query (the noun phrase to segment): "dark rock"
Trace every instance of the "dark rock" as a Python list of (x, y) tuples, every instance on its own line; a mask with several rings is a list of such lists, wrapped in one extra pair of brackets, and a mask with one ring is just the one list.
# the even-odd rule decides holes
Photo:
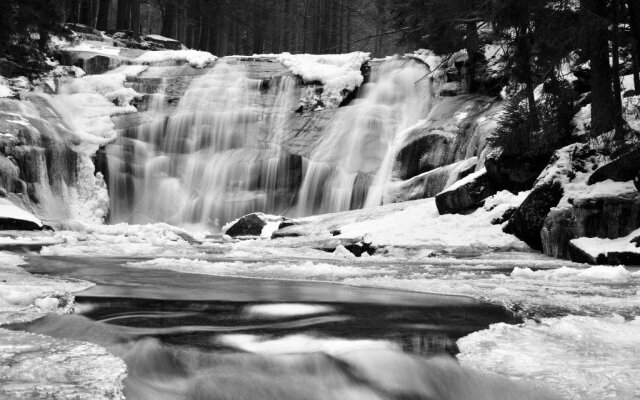
[(19, 219), (9, 218), (0, 218), (0, 230), (16, 230), (27, 231), (42, 230), (42, 227), (37, 224), (33, 222)]
[(633, 180), (637, 177), (640, 170), (640, 146), (620, 156), (607, 164), (597, 169), (589, 178), (587, 182), (590, 185), (610, 179), (610, 180), (622, 182)]
[(346, 249), (357, 257), (361, 257), (362, 255), (366, 253), (369, 255), (375, 254), (376, 249), (370, 245), (372, 243), (362, 242), (358, 242), (348, 245), (344, 246)]
[(232, 237), (243, 236), (260, 236), (262, 232), (262, 229), (266, 226), (267, 222), (256, 213), (253, 213), (242, 217), (227, 230), (226, 234)]
[(637, 190), (640, 191), (640, 171), (638, 171), (638, 172), (634, 178), (634, 184)]
[(452, 187), (436, 195), (436, 205), (440, 214), (444, 214), (459, 213), (480, 206), (483, 200), (496, 193), (496, 192), (489, 180), (485, 170), (466, 177), (463, 182), (456, 184)]
[(509, 207), (502, 215), (493, 219), (492, 218), (491, 224), (496, 225), (500, 225), (509, 220), (513, 215), (517, 209), (517, 207)]
[(97, 55), (90, 58), (84, 60), (82, 67), (84, 71), (88, 74), (92, 75), (97, 74), (101, 74), (106, 72), (110, 70), (111, 64), (111, 59), (108, 57), (100, 55)]
[(514, 235), (536, 250), (542, 250), (541, 230), (544, 225), (545, 220), (551, 208), (557, 206), (564, 193), (560, 182), (548, 182), (541, 184), (534, 188), (517, 210), (513, 214), (504, 229), (505, 232)]
[(497, 190), (508, 190), (514, 193), (530, 189), (549, 161), (549, 157), (542, 157), (538, 159), (526, 159), (522, 156), (514, 157), (509, 157), (502, 154), (499, 152), (493, 152), (487, 156), (484, 164), (489, 178), (495, 186)]
[(574, 200), (572, 207), (551, 211), (546, 218), (540, 233), (543, 252), (548, 255), (560, 258), (573, 259), (569, 246), (570, 240), (582, 237), (596, 237), (614, 239), (628, 235), (640, 226), (640, 193), (636, 192), (613, 197)]

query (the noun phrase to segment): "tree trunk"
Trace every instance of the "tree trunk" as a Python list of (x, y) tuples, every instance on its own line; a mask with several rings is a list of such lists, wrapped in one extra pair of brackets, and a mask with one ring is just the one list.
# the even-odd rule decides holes
[(467, 87), (469, 92), (473, 92), (477, 89), (476, 72), (476, 66), (479, 56), (479, 40), (476, 22), (471, 22), (467, 24), (467, 31), (466, 48), (468, 56), (467, 69)]
[(100, 0), (98, 15), (97, 24), (97, 29), (103, 31), (107, 31), (109, 28), (109, 16), (110, 0)]
[(141, 30), (140, 23), (140, 0), (130, 0), (131, 14), (131, 20), (130, 25), (132, 30), (134, 34), (140, 34)]
[(621, 92), (620, 76), (619, 55), (619, 0), (612, 0), (613, 29), (612, 48), (613, 67), (612, 72), (613, 90), (613, 94), (615, 110), (615, 118), (614, 122), (615, 128), (615, 138), (618, 140), (624, 140), (623, 121), (622, 113)]
[(171, 0), (167, 2), (164, 15), (162, 28), (161, 35), (166, 37), (173, 38), (175, 37), (175, 22), (177, 10), (176, 4)]
[(582, 26), (586, 36), (586, 52), (589, 56), (591, 67), (591, 125), (592, 135), (596, 136), (614, 129), (614, 120), (615, 114), (611, 112), (614, 108), (614, 102), (612, 88), (611, 69), (609, 63), (608, 28), (606, 22), (606, 5), (604, 1), (598, 0), (582, 0), (581, 7)]
[(130, 4), (130, 0), (118, 0), (117, 10), (117, 14), (116, 29), (121, 31), (129, 29), (129, 22)]
[(636, 95), (640, 94), (640, 3), (636, 0), (627, 0), (630, 24), (632, 35), (631, 41), (632, 45), (633, 72), (634, 80), (634, 87)]
[(351, 52), (352, 40), (353, 15), (352, 6), (353, 5), (349, 4), (347, 10), (346, 32), (346, 52)]

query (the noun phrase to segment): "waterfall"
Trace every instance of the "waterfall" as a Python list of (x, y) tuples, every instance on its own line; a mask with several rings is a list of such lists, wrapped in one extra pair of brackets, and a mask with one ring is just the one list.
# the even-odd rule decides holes
[(380, 204), (390, 182), (396, 154), (410, 128), (426, 117), (431, 107), (431, 84), (428, 67), (418, 61), (394, 59), (375, 64), (369, 82), (364, 84), (351, 104), (333, 111), (330, 123), (307, 145), (306, 154), (293, 154), (290, 145), (295, 136), (293, 126), (314, 118), (313, 114), (296, 113), (302, 90), (295, 76), (277, 76), (267, 80), (254, 78), (245, 61), (229, 58), (221, 60), (205, 74), (193, 80), (175, 110), (169, 110), (163, 94), (166, 85), (162, 81), (157, 91), (146, 103), (151, 122), (121, 132), (117, 141), (106, 147), (107, 175), (111, 199), (110, 221), (116, 222), (144, 223), (161, 221), (181, 226), (199, 225), (208, 229), (216, 228), (243, 215), (258, 211), (275, 214), (302, 215), (340, 211)]
[(360, 97), (352, 105), (343, 108), (333, 120), (321, 142), (312, 153), (300, 192), (297, 213), (301, 215), (343, 211), (356, 208), (381, 205), (384, 191), (390, 180), (396, 152), (404, 140), (404, 134), (427, 115), (431, 107), (431, 80), (426, 78), (429, 72), (428, 67), (416, 61), (392, 60), (384, 63), (373, 71), (371, 82), (363, 86)]
[[(291, 76), (273, 78), (270, 86), (261, 80), (249, 78), (242, 63), (232, 60), (223, 60), (206, 74), (193, 81), (171, 117), (158, 117), (151, 123), (132, 129), (106, 150), (109, 169), (109, 181), (112, 197), (111, 222), (124, 221), (137, 223), (163, 221), (182, 226), (194, 224), (217, 227), (242, 215), (255, 211), (282, 212), (291, 206), (295, 195), (295, 171), (301, 162), (283, 150), (280, 144), (288, 116), (297, 107), (296, 78)], [(164, 105), (164, 101), (152, 101), (149, 105), (151, 112)], [(264, 101), (265, 96), (274, 96), (273, 105), (266, 108)]]

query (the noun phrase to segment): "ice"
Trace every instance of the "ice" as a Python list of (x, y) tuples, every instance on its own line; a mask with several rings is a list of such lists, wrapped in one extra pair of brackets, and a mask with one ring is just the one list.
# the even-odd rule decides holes
[(640, 397), (640, 382), (636, 379), (640, 372), (640, 319), (627, 320), (616, 315), (607, 317), (568, 316), (544, 319), (539, 322), (529, 321), (521, 325), (494, 324), (488, 329), (474, 333), (457, 341), (460, 352), (458, 358), (463, 365), (494, 373), (515, 377), (529, 381), (538, 381), (563, 394), (565, 398), (578, 400), (631, 399)]
[(217, 57), (208, 52), (196, 50), (166, 50), (164, 51), (150, 51), (146, 52), (132, 61), (135, 63), (144, 64), (149, 64), (160, 63), (169, 61), (180, 62), (186, 62), (194, 68), (204, 68), (217, 60)]
[(608, 281), (617, 281), (624, 282), (631, 281), (635, 275), (622, 266), (613, 267), (605, 266), (594, 266), (586, 269), (582, 269), (565, 267), (553, 270), (545, 270), (533, 271), (528, 268), (515, 268), (511, 275), (512, 278), (540, 279), (549, 280), (581, 280), (597, 282)]
[(233, 335), (222, 335), (218, 337), (218, 341), (228, 346), (231, 346), (244, 351), (256, 353), (281, 354), (306, 353), (321, 352), (331, 355), (341, 354), (359, 350), (399, 350), (398, 345), (391, 342), (380, 340), (350, 340), (338, 338), (326, 337), (317, 337), (306, 335), (291, 335), (279, 338), (271, 339), (257, 335), (243, 334), (237, 334)]
[(36, 398), (90, 400), (124, 400), (123, 381), (126, 376), (126, 367), (123, 361), (112, 355), (105, 349), (93, 344), (53, 338), (41, 335), (0, 329), (0, 399), (31, 399)]
[(0, 77), (0, 98), (7, 97), (12, 97), (14, 94), (12, 90), (7, 85), (3, 84), (4, 79), (1, 75)]
[(378, 268), (370, 268), (347, 265), (338, 265), (311, 261), (295, 262), (217, 262), (198, 259), (180, 258), (158, 258), (153, 260), (138, 262), (128, 262), (127, 267), (149, 269), (162, 269), (185, 273), (192, 273), (208, 275), (233, 276), (269, 279), (312, 280), (337, 280), (349, 277), (373, 275), (384, 273), (385, 270)]
[(343, 91), (352, 91), (361, 85), (364, 79), (360, 70), (363, 63), (369, 60), (369, 53), (357, 52), (345, 54), (314, 55), (310, 54), (299, 54), (293, 55), (289, 53), (283, 53), (278, 56), (278, 61), (290, 69), (292, 73), (299, 76), (306, 82), (310, 83), (318, 81), (324, 85), (324, 91), (321, 98), (327, 107), (336, 108), (340, 105), (344, 96)]
[(65, 229), (55, 233), (54, 238), (64, 242), (43, 248), (39, 253), (43, 255), (60, 256), (82, 256), (99, 254), (103, 256), (113, 256), (154, 257), (168, 255), (183, 255), (187, 254), (196, 255), (200, 253), (192, 247), (190, 243), (199, 243), (203, 236), (163, 223), (141, 225), (131, 225), (124, 223), (112, 225), (88, 224), (76, 221), (62, 227)]
[(35, 224), (40, 227), (44, 226), (39, 219), (29, 212), (18, 207), (8, 200), (0, 198), (0, 219), (6, 219), (21, 220), (31, 222)]
[(71, 311), (73, 307), (73, 292), (82, 291), (94, 285), (89, 282), (60, 278), (31, 275), (19, 267), (25, 264), (24, 258), (7, 252), (0, 252), (0, 325), (15, 322), (31, 320), (40, 317), (49, 312), (64, 313)]
[(324, 314), (334, 311), (332, 307), (314, 304), (286, 303), (261, 304), (246, 306), (243, 311), (246, 314), (250, 316), (269, 317), (288, 317)]

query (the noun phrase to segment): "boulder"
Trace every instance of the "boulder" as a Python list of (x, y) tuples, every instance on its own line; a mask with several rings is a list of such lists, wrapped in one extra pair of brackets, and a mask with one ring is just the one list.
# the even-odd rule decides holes
[(481, 205), (482, 201), (496, 192), (489, 180), (485, 168), (474, 173), (459, 181), (444, 191), (436, 195), (436, 205), (440, 214), (450, 214), (463, 212)]
[(146, 35), (143, 39), (151, 44), (151, 50), (159, 50), (163, 49), (172, 50), (182, 50), (182, 43), (174, 39), (173, 39), (158, 35)]
[(622, 182), (633, 180), (637, 177), (640, 170), (640, 147), (638, 147), (622, 155), (597, 169), (589, 178), (587, 182), (590, 185), (607, 180), (610, 180)]
[(529, 195), (520, 206), (512, 215), (504, 229), (504, 232), (514, 235), (536, 250), (542, 250), (541, 231), (551, 208), (556, 206), (562, 197), (564, 192), (560, 183), (556, 181), (546, 182), (535, 187)]
[(259, 212), (246, 215), (228, 224), (223, 229), (224, 233), (232, 237), (251, 236), (262, 236), (270, 238), (275, 231), (285, 222), (290, 221), (282, 216), (271, 215), (260, 213)]

